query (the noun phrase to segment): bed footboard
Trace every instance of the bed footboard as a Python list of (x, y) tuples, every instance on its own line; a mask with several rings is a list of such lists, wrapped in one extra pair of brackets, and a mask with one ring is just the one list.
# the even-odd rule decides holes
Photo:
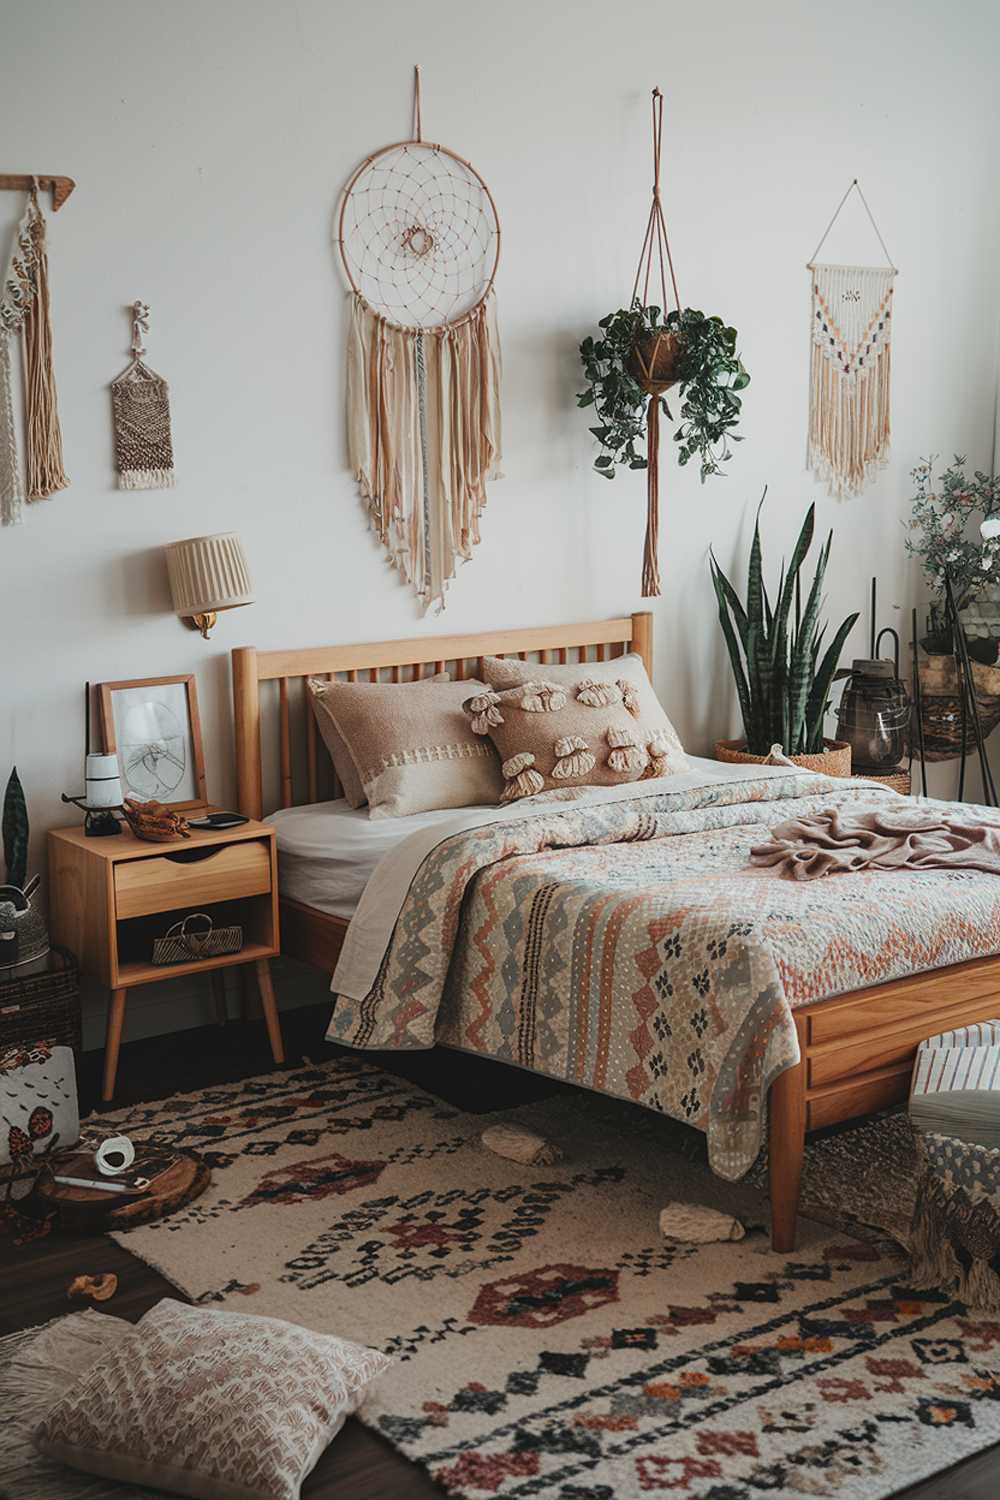
[(916, 1050), (921, 1041), (940, 1032), (1000, 1016), (1000, 957), (988, 957), (915, 975), (795, 1009), (801, 1062), (778, 1077), (770, 1089), (769, 1178), (772, 1219), (772, 1248), (787, 1253), (795, 1248), (799, 1196), (806, 1133), (888, 1108), (907, 1098)]

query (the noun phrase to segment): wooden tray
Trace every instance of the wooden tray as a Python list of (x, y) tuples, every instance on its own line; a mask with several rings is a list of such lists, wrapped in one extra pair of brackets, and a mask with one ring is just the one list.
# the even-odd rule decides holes
[(184, 1151), (178, 1154), (178, 1160), (158, 1177), (150, 1191), (140, 1196), (129, 1196), (123, 1203), (114, 1195), (102, 1191), (59, 1184), (46, 1174), (30, 1196), (31, 1211), (46, 1216), (55, 1213), (55, 1228), (80, 1232), (110, 1232), (131, 1228), (162, 1218), (196, 1199), (211, 1182), (210, 1168), (196, 1152)]

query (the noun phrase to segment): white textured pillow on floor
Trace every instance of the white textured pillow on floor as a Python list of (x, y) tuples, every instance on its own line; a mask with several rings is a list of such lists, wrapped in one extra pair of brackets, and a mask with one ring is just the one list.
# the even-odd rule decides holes
[(298, 1500), (301, 1485), (345, 1420), (363, 1401), (368, 1385), (391, 1363), (381, 1352), (275, 1319), (188, 1306), (166, 1298), (142, 1318), (130, 1336), (102, 1356), (53, 1407), (33, 1434), (36, 1446), (46, 1456), (90, 1473), (207, 1500)]

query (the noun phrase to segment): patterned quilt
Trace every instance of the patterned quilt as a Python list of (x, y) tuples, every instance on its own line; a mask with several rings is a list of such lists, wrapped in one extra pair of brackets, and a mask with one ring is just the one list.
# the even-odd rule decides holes
[(1000, 881), (993, 875), (969, 871), (868, 871), (797, 883), (748, 862), (766, 827), (825, 809), (863, 810), (898, 795), (876, 785), (792, 773), (774, 778), (652, 792), (602, 806), (540, 806), (537, 817), (474, 828), (446, 839), (423, 860), (407, 894), (374, 985), (361, 999), (338, 996), (328, 1036), (360, 1048), (408, 1049), (443, 1043), (639, 1103), (703, 1129), (715, 1172), (733, 1180), (747, 1171), (761, 1147), (770, 1082), (799, 1058), (792, 1008), (916, 972), (1000, 952)]

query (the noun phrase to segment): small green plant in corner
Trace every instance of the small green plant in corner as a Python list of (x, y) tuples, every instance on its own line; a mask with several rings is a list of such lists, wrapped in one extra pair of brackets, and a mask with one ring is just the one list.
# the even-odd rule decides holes
[(638, 470), (648, 468), (645, 446), (647, 402), (658, 401), (663, 412), (673, 420), (663, 393), (674, 384), (680, 388), (679, 426), (674, 434), (682, 467), (696, 457), (700, 463), (701, 479), (722, 473), (722, 466), (731, 456), (730, 443), (743, 440), (734, 432), (741, 414), (741, 394), (751, 380), (736, 350), (737, 332), (720, 318), (689, 308), (671, 311), (663, 318), (659, 306), (642, 306), (636, 298), (631, 306), (601, 318), (599, 338), (586, 337), (579, 348), (588, 388), (577, 395), (578, 407), (594, 407), (599, 423), (590, 429), (602, 447), (593, 467), (606, 478), (613, 478), (618, 465)]
[(764, 580), (759, 522), (761, 498), (750, 555), (745, 603), (740, 598), (711, 553), (710, 564), (720, 623), (725, 637), (740, 704), (748, 752), (765, 757), (776, 742), (788, 756), (820, 753), (824, 748), (824, 719), (829, 706), (829, 693), (847, 637), (859, 617), (855, 611), (842, 622), (825, 652), (820, 655), (827, 626), (819, 623), (823, 583), (832, 545), (832, 529), (821, 548), (804, 608), (800, 607), (799, 574), (813, 538), (815, 507), (810, 505), (787, 568), (783, 562), (777, 596), (773, 607)]
[(29, 829), (28, 813), (23, 789), (15, 766), (7, 782), (2, 811), (2, 836), (6, 874), (6, 884), (20, 890), (24, 889), (27, 876)]

